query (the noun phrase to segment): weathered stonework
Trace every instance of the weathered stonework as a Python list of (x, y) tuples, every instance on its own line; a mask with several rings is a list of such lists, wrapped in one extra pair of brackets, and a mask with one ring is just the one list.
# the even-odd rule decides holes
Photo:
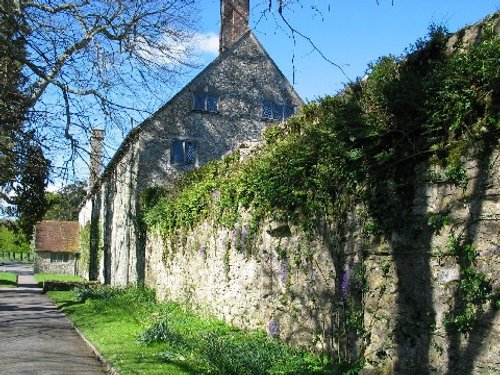
[[(500, 336), (500, 321), (494, 306), (484, 306), (484, 313), (479, 316), (479, 326), (467, 336), (448, 330), (444, 320), (457, 302), (456, 289), (462, 274), (456, 258), (446, 253), (450, 233), (460, 234), (477, 248), (478, 256), (476, 266), (498, 289), (500, 266), (500, 154), (498, 150), (482, 162), (472, 161), (467, 164), (470, 180), (465, 190), (447, 183), (418, 183), (414, 200), (414, 213), (408, 224), (393, 232), (391, 238), (385, 240), (361, 231), (362, 220), (355, 211), (351, 214), (348, 235), (338, 239), (335, 229), (324, 226), (316, 237), (307, 239), (299, 228), (289, 226), (284, 223), (265, 223), (252, 244), (242, 245), (246, 224), (244, 220), (231, 229), (222, 228), (217, 223), (208, 221), (175, 238), (161, 238), (158, 232), (148, 234), (146, 250), (146, 285), (155, 288), (159, 299), (171, 299), (186, 303), (241, 327), (270, 330), (270, 326), (285, 341), (332, 353), (343, 358), (354, 358), (362, 354), (368, 364), (365, 373), (410, 374), (490, 374), (499, 372)], [(429, 213), (448, 212), (452, 222), (435, 234), (427, 224)], [(357, 265), (364, 268), (365, 290), (358, 298), (343, 293), (356, 294), (356, 281), (352, 276)], [(365, 333), (357, 335), (352, 323), (344, 324), (338, 320), (350, 319), (360, 312)], [(351, 270), (350, 282), (343, 286), (346, 270)], [(417, 173), (424, 177), (424, 165)]]
[[(273, 122), (263, 116), (263, 103), (268, 102), (297, 107), (304, 104), (252, 33), (248, 30), (239, 41), (221, 55), (155, 114), (130, 133), (83, 204), (79, 222), (83, 227), (90, 219), (96, 228), (92, 232), (91, 254), (97, 254), (98, 233), (102, 233), (103, 256), (90, 264), (95, 264), (86, 277), (117, 285), (124, 285), (141, 281), (144, 276), (144, 233), (138, 216), (141, 192), (145, 187), (160, 186), (169, 188), (182, 173), (223, 155), (244, 142), (257, 142), (261, 140), (262, 131)], [(196, 163), (188, 165), (172, 163), (171, 157), (174, 140), (188, 140), (196, 145)], [(217, 112), (193, 110), (193, 101), (196, 94), (208, 95), (218, 98)]]
[(51, 257), (54, 253), (41, 251), (43, 252), (36, 252), (34, 258), (34, 273), (58, 274), (63, 275), (74, 275), (78, 274), (77, 269), (77, 262), (78, 258), (77, 254), (67, 253), (68, 261), (60, 262), (52, 262)]
[[(497, 310), (489, 304), (479, 316), (477, 328), (465, 336), (446, 327), (446, 318), (459, 302), (457, 290), (463, 272), (455, 256), (449, 255), (448, 242), (452, 234), (475, 246), (479, 255), (474, 266), (490, 280), (494, 289), (499, 288), (500, 222), (500, 157), (498, 149), (480, 161), (470, 159), (467, 165), (468, 183), (465, 189), (444, 182), (426, 183), (425, 170), (443, 174), (439, 167), (423, 165), (414, 173), (421, 180), (415, 187), (413, 210), (407, 220), (385, 237), (365, 231), (363, 207), (355, 207), (340, 234), (334, 224), (323, 224), (314, 237), (306, 236), (302, 230), (287, 223), (265, 222), (251, 244), (245, 243), (244, 236), (247, 221), (243, 220), (233, 228), (225, 228), (209, 220), (173, 238), (162, 238), (158, 232), (145, 233), (138, 219), (140, 193), (145, 187), (159, 185), (169, 188), (178, 176), (193, 167), (170, 163), (172, 140), (187, 139), (196, 142), (198, 152), (196, 166), (221, 156), (243, 141), (259, 142), (262, 130), (270, 123), (262, 119), (262, 104), (264, 100), (300, 105), (300, 100), (252, 35), (248, 33), (234, 46), (222, 55), (159, 111), (129, 135), (84, 204), (80, 217), (81, 226), (91, 221), (93, 265), (90, 275), (104, 282), (122, 285), (144, 280), (147, 285), (156, 289), (158, 298), (176, 300), (245, 328), (260, 328), (291, 343), (325, 351), (343, 359), (365, 358), (365, 374), (489, 374), (500, 373), (500, 328)], [(206, 92), (219, 97), (218, 113), (192, 111), (193, 93)], [(482, 28), (476, 25), (448, 43), (450, 53), (479, 39)], [(429, 226), (429, 214), (447, 213), (451, 222), (437, 231)], [(492, 27), (498, 29), (498, 17)], [(242, 212), (244, 218), (252, 213)]]

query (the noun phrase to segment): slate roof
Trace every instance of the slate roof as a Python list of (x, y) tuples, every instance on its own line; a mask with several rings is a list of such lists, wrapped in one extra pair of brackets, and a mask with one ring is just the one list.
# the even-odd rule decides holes
[(79, 253), (79, 223), (76, 221), (41, 221), (36, 225), (35, 242), (35, 251), (54, 252), (58, 253), (60, 252)]

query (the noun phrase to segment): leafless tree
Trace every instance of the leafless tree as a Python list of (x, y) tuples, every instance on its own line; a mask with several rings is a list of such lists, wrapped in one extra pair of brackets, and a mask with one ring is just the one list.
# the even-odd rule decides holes
[(7, 46), (8, 53), (22, 65), (28, 82), (22, 88), (26, 95), (29, 114), (28, 126), (36, 130), (43, 144), (53, 150), (67, 149), (65, 161), (74, 161), (81, 152), (88, 149), (80, 144), (90, 133), (91, 126), (105, 127), (110, 136), (117, 131), (122, 134), (130, 130), (132, 119), (141, 120), (158, 104), (155, 100), (165, 100), (165, 93), (174, 83), (180, 72), (191, 65), (189, 59), (189, 43), (194, 34), (197, 0), (3, 0), (0, 4), (0, 12), (15, 12), (21, 26), (18, 30), (25, 42), (25, 52), (19, 54), (16, 48)]
[[(322, 21), (332, 10), (332, 0), (261, 0), (256, 2), (256, 7), (260, 14), (257, 24), (264, 19), (271, 18), (275, 23), (277, 27), (291, 39), (294, 47), (296, 46), (298, 39), (301, 39), (309, 45), (312, 51), (334, 67), (340, 70), (347, 80), (350, 81), (343, 68), (330, 57), (326, 55), (316, 43), (308, 34), (307, 30), (298, 29), (295, 25), (295, 21), (296, 17), (315, 17)], [(295, 82), (295, 52), (292, 57), (293, 71), (293, 82)], [(394, 6), (394, 0), (385, 0), (389, 2)], [(378, 6), (381, 0), (374, 0)]]

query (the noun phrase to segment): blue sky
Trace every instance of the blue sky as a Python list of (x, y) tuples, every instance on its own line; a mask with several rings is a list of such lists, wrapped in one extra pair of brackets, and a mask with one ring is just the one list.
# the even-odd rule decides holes
[[(379, 6), (375, 0), (303, 0), (304, 7), (294, 5), (284, 13), (295, 28), (309, 37), (326, 57), (342, 67), (349, 78), (313, 51), (309, 43), (297, 36), (296, 47), (283, 24), (275, 21), (271, 15), (257, 22), (261, 12), (268, 0), (251, 0), (252, 15), (250, 23), (255, 33), (270, 55), (290, 81), (294, 80), (292, 59), (295, 54), (295, 88), (306, 101), (338, 92), (348, 80), (364, 75), (368, 64), (379, 57), (390, 54), (399, 55), (418, 39), (425, 36), (431, 24), (441, 24), (447, 27), (450, 32), (456, 31), (466, 25), (475, 23), (489, 14), (500, 10), (500, 0), (394, 0), (393, 6), (390, 0), (379, 0)], [(201, 6), (200, 33), (217, 35), (220, 27), (219, 12), (220, 0), (205, 0)], [(204, 62), (208, 63), (214, 58), (214, 54), (204, 53)], [(321, 11), (321, 15), (310, 8), (313, 4)]]
[[(500, 10), (500, 0), (394, 0), (394, 4), (389, 0), (379, 0), (378, 6), (376, 0), (302, 0), (303, 8), (296, 4), (286, 9), (285, 15), (294, 28), (309, 37), (327, 58), (342, 67), (345, 75), (315, 52), (307, 41), (298, 36), (295, 45), (283, 23), (276, 19), (277, 12), (267, 13), (261, 18), (262, 12), (270, 0), (250, 0), (252, 10), (250, 24), (255, 34), (282, 71), (294, 85), (298, 93), (304, 100), (309, 101), (337, 93), (349, 79), (353, 80), (364, 75), (370, 62), (389, 54), (399, 55), (418, 39), (426, 35), (431, 24), (443, 24), (451, 33), (467, 25), (475, 23), (491, 13)], [(199, 4), (200, 11), (197, 29), (199, 37), (195, 47), (200, 62), (200, 67), (189, 72), (170, 93), (166, 93), (164, 101), (156, 104), (160, 106), (187, 83), (218, 55), (218, 37), (220, 25), (220, 0), (201, 0)], [(108, 129), (106, 135), (106, 162), (113, 155), (125, 135), (116, 130)], [(86, 178), (87, 169), (79, 159), (75, 170), (79, 170), (77, 178)], [(64, 183), (58, 180), (50, 189), (55, 189)], [(54, 160), (56, 165), (61, 163), (62, 155)], [(311, 5), (316, 6), (319, 12), (312, 10)], [(147, 108), (152, 113), (158, 108)], [(299, 0), (285, 0), (290, 3)]]

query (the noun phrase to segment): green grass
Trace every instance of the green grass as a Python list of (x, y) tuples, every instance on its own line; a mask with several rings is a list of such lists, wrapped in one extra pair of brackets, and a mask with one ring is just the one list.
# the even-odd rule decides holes
[(83, 293), (67, 292), (48, 292), (49, 296), (55, 301), (82, 332), (102, 353), (122, 375), (133, 374), (264, 374), (346, 374), (346, 368), (332, 365), (326, 357), (314, 355), (302, 350), (290, 348), (276, 340), (268, 338), (263, 332), (244, 332), (215, 319), (202, 318), (171, 302), (156, 305), (152, 291), (130, 288), (123, 290), (93, 287), (85, 289)]
[(16, 287), (17, 285), (17, 274), (8, 272), (0, 272), (0, 287), (6, 287), (4, 286), (12, 287)]
[(35, 274), (35, 278), (38, 283), (40, 283), (46, 281), (83, 281), (83, 278), (79, 276), (71, 275), (67, 275), (47, 274)]

